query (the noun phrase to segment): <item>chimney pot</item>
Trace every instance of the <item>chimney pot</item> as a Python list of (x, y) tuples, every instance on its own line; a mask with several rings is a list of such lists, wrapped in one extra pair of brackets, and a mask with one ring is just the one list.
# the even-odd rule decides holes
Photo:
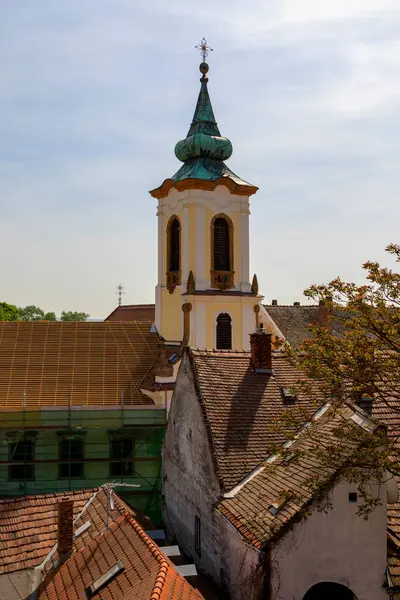
[(61, 557), (65, 557), (72, 551), (73, 545), (73, 500), (68, 498), (61, 500), (58, 504), (58, 552)]
[(272, 302), (272, 306), (276, 306), (278, 305), (278, 301), (277, 299), (273, 299)]
[(272, 342), (271, 344), (272, 335), (264, 330), (259, 330), (251, 334), (250, 333), (251, 360), (254, 370), (261, 373), (272, 373)]

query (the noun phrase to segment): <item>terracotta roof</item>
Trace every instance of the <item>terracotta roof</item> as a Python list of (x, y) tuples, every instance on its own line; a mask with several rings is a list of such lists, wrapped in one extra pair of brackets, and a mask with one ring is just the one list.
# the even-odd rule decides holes
[[(352, 420), (354, 415), (362, 418), (368, 431), (373, 432), (377, 425), (371, 420), (365, 418), (365, 413), (359, 413), (346, 405), (334, 412), (329, 408), (316, 419), (311, 427), (305, 427), (290, 448), (297, 451), (291, 463), (289, 450), (283, 458), (279, 456), (269, 457), (254, 475), (229, 493), (219, 504), (218, 509), (238, 530), (250, 543), (260, 549), (266, 541), (273, 542), (281, 536), (291, 521), (304, 515), (304, 510), (316, 496), (317, 491), (313, 485), (316, 480), (327, 483), (332, 482), (347, 454), (341, 437), (336, 435), (335, 431), (346, 423), (356, 431), (363, 426)], [(332, 454), (338, 459), (328, 464), (315, 451), (322, 438), (325, 446), (329, 443), (332, 449)], [(346, 442), (345, 448), (349, 451), (355, 451), (359, 443), (356, 434), (354, 442)]]
[(140, 305), (125, 305), (119, 306), (106, 317), (105, 321), (150, 321), (152, 324), (155, 320), (155, 304), (142, 304)]
[(22, 408), (26, 391), (26, 408), (31, 409), (47, 406), (67, 406), (69, 394), (71, 405), (92, 406), (120, 404), (123, 391), (125, 405), (152, 403), (150, 399), (140, 392), (140, 384), (150, 371), (158, 355), (158, 335), (150, 332), (150, 324), (142, 322), (123, 323), (105, 322), (21, 322), (0, 322), (0, 408)]
[(379, 398), (375, 398), (372, 407), (372, 417), (386, 425), (388, 428), (388, 434), (393, 440), (397, 449), (400, 449), (400, 440), (399, 436), (400, 426), (400, 412), (398, 399), (393, 399), (389, 398), (385, 399)]
[[(74, 502), (74, 519), (78, 516), (90, 499), (92, 499), (90, 506), (86, 509), (83, 517), (75, 521), (75, 530), (89, 519), (93, 524), (86, 534), (77, 539), (77, 548), (81, 547), (87, 539), (105, 528), (106, 518), (106, 502), (105, 493), (102, 489), (94, 488), (85, 490), (44, 494), (7, 499), (0, 499), (0, 574), (13, 572), (24, 569), (33, 568), (42, 562), (56, 543), (57, 535), (57, 504), (63, 498), (71, 498)], [(109, 518), (115, 519), (124, 514), (129, 507), (115, 494), (115, 508)]]
[[(261, 373), (255, 373), (251, 365), (249, 352), (215, 351), (189, 350), (189, 357), (191, 362), (213, 454), (217, 474), (224, 489), (231, 488), (265, 459), (270, 452), (270, 445), (284, 441), (282, 435), (273, 430), (273, 424), (286, 410), (280, 388), (293, 386), (302, 374), (291, 366), (285, 356), (277, 352), (273, 356), (273, 376)], [(318, 397), (311, 399), (299, 396), (298, 405), (303, 406), (311, 412), (324, 402)]]
[[(318, 316), (320, 307), (315, 305), (291, 306), (275, 306), (263, 305), (265, 309), (285, 338), (290, 344), (296, 347), (306, 339), (311, 337), (309, 325), (318, 325)], [(343, 334), (344, 326), (337, 320), (333, 319), (333, 333), (339, 336)]]
[(390, 576), (392, 580), (392, 585), (396, 586), (400, 586), (400, 507), (400, 503), (393, 504), (388, 504), (387, 519), (388, 541), (388, 567)]
[(40, 600), (80, 600), (87, 597), (85, 591), (98, 578), (105, 573), (119, 561), (123, 564), (123, 570), (107, 583), (102, 588), (95, 596), (101, 600), (171, 600), (175, 599), (186, 600), (202, 600), (201, 594), (192, 588), (165, 557), (160, 550), (131, 516), (127, 512), (101, 534), (94, 538), (80, 551), (73, 554), (64, 564), (40, 596)]

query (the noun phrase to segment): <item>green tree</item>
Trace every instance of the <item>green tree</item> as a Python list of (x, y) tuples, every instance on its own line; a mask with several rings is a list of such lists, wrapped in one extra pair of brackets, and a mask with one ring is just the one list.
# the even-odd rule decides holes
[(9, 304), (5, 302), (0, 302), (0, 321), (14, 321), (19, 320), (20, 316), (20, 309), (17, 307), (13, 305)]
[[(296, 394), (313, 393), (317, 384), (321, 403), (329, 402), (338, 411), (347, 404), (355, 404), (371, 413), (372, 417), (385, 425), (373, 436), (360, 430), (356, 452), (346, 454), (346, 459), (342, 461), (342, 476), (357, 483), (365, 500), (359, 511), (366, 514), (376, 505), (377, 499), (370, 496), (368, 490), (368, 481), (386, 478), (388, 471), (395, 475), (400, 474), (400, 356), (400, 273), (382, 266), (377, 262), (368, 261), (363, 266), (366, 276), (366, 283), (362, 285), (346, 282), (338, 277), (327, 284), (311, 286), (305, 293), (308, 297), (325, 305), (328, 319), (326, 324), (320, 324), (310, 327), (310, 338), (304, 341), (298, 349), (287, 348), (289, 356), (298, 369), (307, 376), (306, 380), (299, 380), (292, 392)], [(305, 418), (304, 411), (294, 408), (287, 411), (277, 425), (277, 429), (294, 431)], [(315, 446), (319, 462), (328, 465), (338, 458), (338, 449), (326, 444), (322, 434), (319, 444)], [(336, 432), (343, 449), (354, 444), (354, 427), (347, 428), (342, 424)], [(390, 244), (386, 250), (396, 263), (400, 263), (400, 245)], [(318, 428), (310, 427), (309, 434), (315, 438), (318, 434)], [(299, 456), (291, 456), (296, 460), (302, 460)], [(319, 485), (314, 479), (313, 485)]]
[(55, 312), (48, 312), (44, 314), (44, 319), (48, 321), (56, 321), (57, 319)]
[(41, 308), (34, 305), (30, 305), (19, 309), (20, 313), (20, 319), (25, 321), (29, 321), (48, 320), (53, 321), (57, 320), (56, 314), (53, 312), (49, 312), (45, 313)]
[(90, 315), (86, 313), (82, 312), (68, 311), (62, 311), (61, 316), (61, 321), (87, 321)]
[(40, 308), (34, 305), (29, 305), (25, 307), (20, 307), (20, 319), (24, 321), (33, 321), (42, 320), (46, 317), (44, 311)]

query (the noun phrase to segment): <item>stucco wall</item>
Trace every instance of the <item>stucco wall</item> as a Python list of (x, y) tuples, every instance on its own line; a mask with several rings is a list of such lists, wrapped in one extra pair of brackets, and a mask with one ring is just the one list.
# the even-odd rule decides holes
[[(210, 289), (211, 251), (211, 221), (216, 214), (225, 214), (231, 219), (233, 227), (235, 290), (246, 292), (251, 292), (249, 269), (249, 198), (233, 194), (223, 185), (219, 185), (213, 192), (199, 189), (187, 190), (180, 192), (173, 188), (166, 198), (159, 199), (158, 208), (158, 284), (156, 290), (156, 321), (158, 329), (167, 340), (181, 340), (183, 333), (183, 318), (181, 306), (184, 302), (193, 302), (193, 298), (181, 297), (186, 290), (189, 271), (193, 272), (197, 291)], [(220, 298), (213, 297), (215, 307), (209, 307), (208, 297), (196, 297), (197, 315), (192, 314), (192, 346), (213, 348), (215, 344), (215, 315), (225, 311), (223, 294)], [(181, 285), (176, 287), (171, 295), (166, 287), (167, 251), (168, 247), (167, 234), (168, 223), (173, 214), (179, 218), (181, 226)], [(243, 349), (243, 318), (247, 326), (248, 319), (242, 316), (242, 298), (234, 297), (230, 307), (235, 314), (231, 315), (233, 322), (233, 348)], [(203, 312), (200, 308), (201, 304), (205, 304)]]
[[(214, 511), (211, 505), (219, 498), (220, 490), (217, 478), (215, 477), (200, 405), (197, 399), (187, 355), (185, 355), (182, 362), (170, 410), (163, 450), (163, 475), (164, 519), (166, 532), (170, 539), (176, 539), (184, 552), (194, 559), (199, 568), (215, 577), (219, 576), (218, 544), (213, 534), (214, 522)], [(195, 514), (201, 519), (201, 557), (196, 554), (194, 545), (195, 527)]]
[(387, 600), (387, 594), (382, 588), (386, 566), (386, 489), (384, 485), (378, 492), (377, 486), (374, 491), (381, 494), (383, 504), (375, 509), (366, 521), (357, 514), (357, 504), (349, 503), (349, 492), (356, 492), (356, 486), (345, 482), (337, 484), (331, 493), (332, 508), (325, 513), (314, 508), (309, 518), (297, 524), (279, 543), (271, 552), (272, 569), (272, 599), (277, 600), (302, 600), (311, 586), (324, 581), (340, 583), (350, 588), (359, 600)]

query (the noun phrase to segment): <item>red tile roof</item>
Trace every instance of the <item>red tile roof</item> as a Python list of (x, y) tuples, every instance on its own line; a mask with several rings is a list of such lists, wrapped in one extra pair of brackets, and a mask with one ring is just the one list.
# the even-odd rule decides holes
[[(294, 519), (298, 519), (305, 515), (305, 509), (316, 496), (318, 492), (316, 482), (329, 484), (340, 470), (341, 464), (346, 458), (348, 452), (354, 452), (360, 442), (355, 432), (364, 430), (364, 426), (353, 421), (352, 417), (362, 418), (371, 433), (375, 430), (376, 424), (371, 420), (365, 419), (365, 415), (346, 405), (337, 410), (329, 408), (315, 420), (310, 427), (306, 427), (290, 447), (294, 455), (291, 463), (289, 450), (282, 458), (278, 455), (266, 460), (255, 473), (254, 476), (232, 490), (219, 502), (218, 509), (250, 543), (260, 549), (265, 542), (273, 542), (280, 537)], [(337, 458), (328, 464), (317, 452), (321, 440), (332, 449), (332, 455)], [(345, 441), (335, 433), (346, 424), (355, 430), (354, 442)], [(278, 510), (269, 510), (275, 503)]]
[(199, 600), (203, 598), (199, 592), (193, 589), (166, 558), (160, 550), (131, 516), (127, 513), (115, 521), (107, 529), (89, 542), (81, 551), (75, 553), (63, 564), (58, 572), (40, 595), (40, 600), (80, 600), (87, 597), (85, 591), (93, 582), (119, 561), (122, 563), (124, 570), (107, 583), (95, 596), (101, 600)]
[(150, 332), (150, 324), (142, 322), (123, 323), (109, 322), (0, 322), (0, 409), (22, 408), (26, 392), (26, 408), (31, 409), (47, 406), (67, 406), (69, 394), (72, 406), (77, 405), (82, 406), (119, 405), (123, 391), (125, 405), (152, 404), (151, 400), (140, 391), (140, 385), (152, 369), (159, 352), (157, 334)]
[(155, 320), (155, 304), (142, 304), (140, 305), (125, 305), (119, 306), (106, 317), (105, 321), (150, 321), (152, 324)]
[[(400, 586), (400, 558), (399, 554), (400, 548), (400, 503), (396, 503), (394, 504), (388, 504), (388, 509), (387, 513), (388, 517), (387, 523), (388, 537), (388, 567), (390, 576), (392, 580), (392, 585), (396, 586)], [(393, 597), (397, 598), (400, 597), (400, 594)], [(399, 493), (400, 491), (400, 484), (399, 486)]]
[[(95, 488), (83, 490), (14, 498), (0, 499), (0, 574), (12, 572), (35, 567), (42, 562), (56, 543), (57, 539), (57, 506), (59, 501), (64, 498), (71, 498), (74, 502), (74, 518), (76, 519), (88, 501), (92, 499), (90, 506), (86, 509), (82, 518), (76, 520), (74, 530), (90, 519), (93, 525), (87, 533), (76, 540), (77, 549), (91, 536), (104, 530), (106, 521), (106, 501), (104, 489)], [(114, 519), (125, 513), (129, 507), (115, 494), (115, 508), (109, 518)]]
[[(249, 352), (215, 351), (189, 350), (189, 355), (208, 432), (217, 474), (224, 489), (230, 489), (248, 473), (261, 463), (270, 452), (271, 445), (284, 441), (281, 434), (274, 431), (273, 425), (286, 410), (280, 388), (293, 386), (298, 380), (301, 374), (291, 365), (283, 354), (275, 353), (273, 357), (273, 376), (261, 373), (255, 373), (251, 365)], [(309, 414), (324, 402), (316, 396), (312, 400), (300, 395), (297, 404), (309, 410)]]
[[(312, 337), (312, 333), (310, 330), (310, 325), (316, 326), (319, 322), (319, 318), (320, 307), (315, 305), (288, 306), (282, 305), (263, 305), (265, 309), (285, 338), (291, 345), (297, 347), (306, 339)], [(342, 336), (344, 331), (344, 326), (340, 320), (333, 318), (333, 333), (337, 336)]]

